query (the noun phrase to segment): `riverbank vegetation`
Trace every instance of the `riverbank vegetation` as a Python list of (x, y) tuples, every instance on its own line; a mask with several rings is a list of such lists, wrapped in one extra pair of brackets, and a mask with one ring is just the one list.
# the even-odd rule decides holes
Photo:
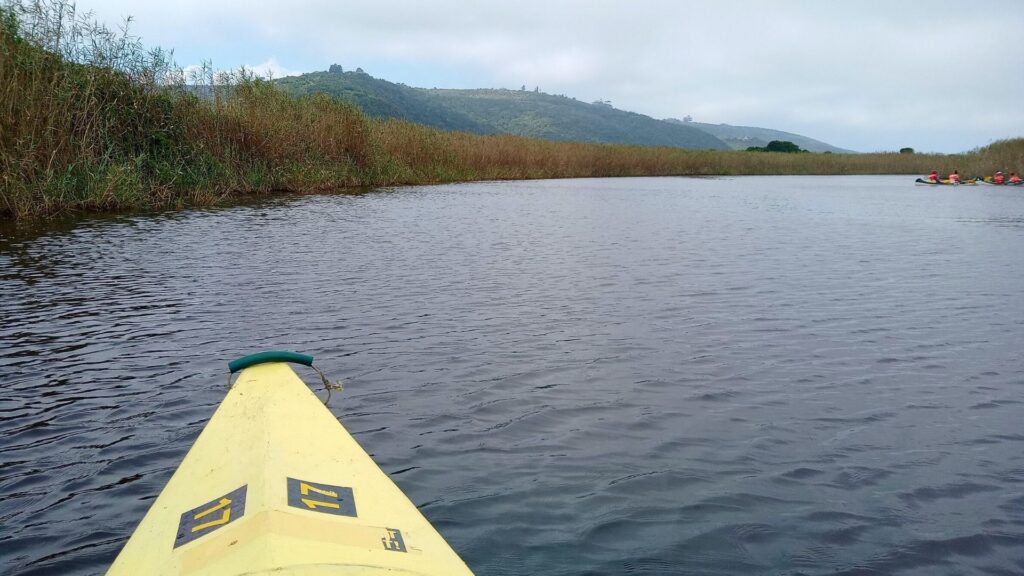
[(923, 174), (933, 169), (971, 175), (1024, 168), (1024, 139), (999, 142), (961, 155), (898, 154), (796, 154), (572, 143), (499, 135), (477, 135), (435, 129), (403, 121), (372, 119), (352, 104), (319, 94), (294, 97), (245, 70), (215, 74), (209, 66), (188, 75), (174, 65), (168, 52), (146, 48), (123, 27), (115, 32), (79, 13), (66, 0), (4, 0), (0, 12), (0, 217), (22, 219), (88, 211), (157, 209), (214, 204), (235, 195), (333, 191), (349, 188), (479, 180), (628, 176), (795, 174)]

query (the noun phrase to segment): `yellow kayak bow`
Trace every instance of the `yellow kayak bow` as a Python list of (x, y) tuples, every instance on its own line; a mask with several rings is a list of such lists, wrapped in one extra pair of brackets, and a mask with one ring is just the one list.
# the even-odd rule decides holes
[(230, 391), (108, 571), (107, 575), (281, 575), (459, 575), (472, 574), (463, 561), (286, 363), (282, 359), (312, 365), (312, 357), (288, 353), (263, 353), (232, 362), (232, 370), (244, 368)]

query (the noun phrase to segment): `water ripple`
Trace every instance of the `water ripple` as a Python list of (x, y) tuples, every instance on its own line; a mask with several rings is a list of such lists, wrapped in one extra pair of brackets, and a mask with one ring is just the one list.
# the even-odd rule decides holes
[(1024, 252), (1024, 196), (921, 190), (896, 177), (774, 178), (565, 180), (409, 188), (353, 195), (287, 198), (260, 205), (70, 222), (36, 230), (0, 229), (0, 572), (14, 574), (97, 574), (109, 564), (225, 394), (225, 362), (259, 348), (300, 349), (348, 385), (332, 409), (479, 574), (1024, 574), (1024, 461), (1019, 411), (1024, 401), (1024, 271), (1018, 256)]

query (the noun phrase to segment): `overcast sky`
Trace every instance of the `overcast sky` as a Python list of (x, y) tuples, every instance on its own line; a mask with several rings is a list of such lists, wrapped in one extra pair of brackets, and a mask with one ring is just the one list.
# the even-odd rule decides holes
[(128, 14), (135, 18), (131, 28), (147, 45), (171, 48), (182, 67), (211, 60), (216, 68), (255, 67), (281, 76), (325, 69), (334, 62), (349, 70), (360, 67), (375, 77), (423, 88), (529, 88), (589, 101), (604, 99), (619, 108), (659, 118), (692, 116), (695, 121), (758, 126), (794, 132), (857, 151), (895, 150), (909, 145), (919, 151), (962, 152), (1003, 138), (1024, 136), (1024, 2), (1013, 0), (560, 0), (471, 1), (467, 0), (298, 0), (267, 2), (256, 0), (180, 0), (153, 2), (134, 0), (78, 0), (79, 10), (93, 10), (97, 18), (112, 25)]

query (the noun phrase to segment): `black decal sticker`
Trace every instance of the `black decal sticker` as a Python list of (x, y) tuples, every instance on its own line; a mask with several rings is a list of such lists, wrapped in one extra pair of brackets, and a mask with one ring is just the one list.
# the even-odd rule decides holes
[(181, 516), (174, 546), (176, 548), (212, 532), (236, 520), (244, 515), (246, 499), (246, 486), (241, 487), (211, 501), (185, 512)]
[(291, 478), (287, 478), (288, 505), (297, 508), (335, 515), (357, 517), (353, 488), (312, 482)]
[(402, 552), (407, 552), (407, 550), (400, 530), (391, 528), (385, 528), (386, 534), (381, 540), (383, 545), (386, 550)]

